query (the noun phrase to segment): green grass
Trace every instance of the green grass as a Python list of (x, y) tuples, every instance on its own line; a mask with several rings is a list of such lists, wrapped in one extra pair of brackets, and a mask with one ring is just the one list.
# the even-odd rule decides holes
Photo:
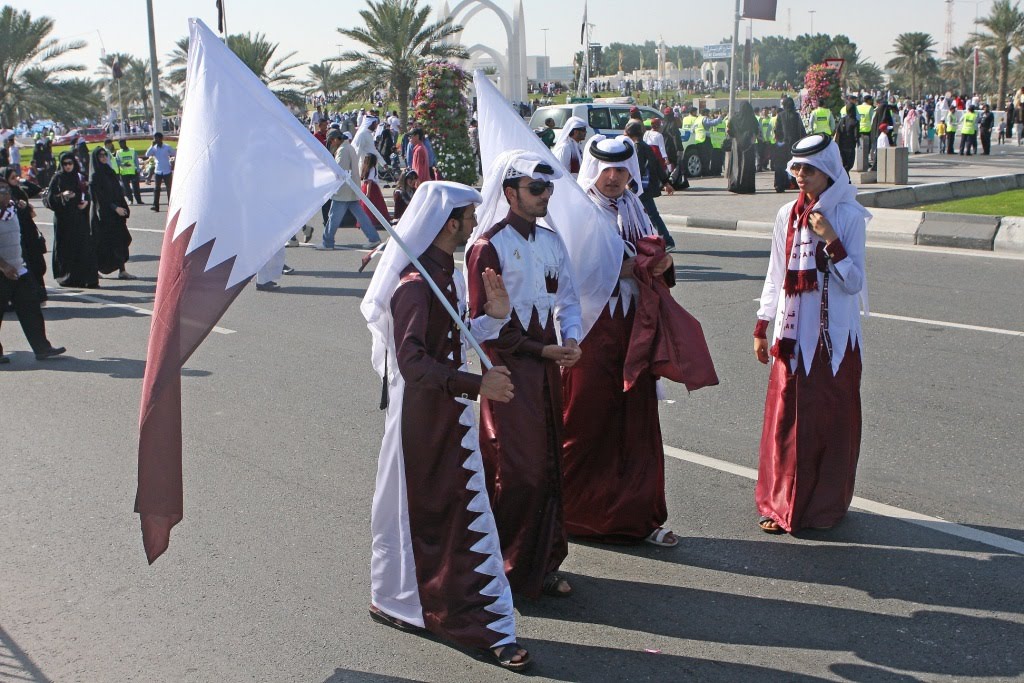
[[(136, 150), (141, 156), (147, 151), (152, 144), (152, 138), (145, 138), (143, 139), (131, 139), (127, 140), (129, 148)], [(62, 153), (70, 149), (69, 145), (53, 146), (53, 152), (55, 159)], [(87, 145), (90, 153), (98, 146), (102, 146), (102, 142), (89, 142)], [(167, 142), (176, 148), (176, 140), (167, 139)], [(115, 151), (120, 149), (120, 145), (115, 138)]]
[(991, 195), (944, 202), (914, 207), (916, 210), (996, 216), (1024, 216), (1024, 190), (1019, 189)]

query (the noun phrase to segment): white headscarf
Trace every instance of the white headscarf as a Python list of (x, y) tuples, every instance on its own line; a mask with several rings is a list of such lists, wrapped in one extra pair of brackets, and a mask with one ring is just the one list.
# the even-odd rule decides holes
[(808, 154), (800, 154), (801, 147), (812, 148), (821, 142), (821, 135), (810, 135), (796, 142), (792, 148), (793, 156), (787, 165), (787, 171), (792, 175), (792, 166), (797, 163), (807, 164), (820, 170), (833, 180), (834, 184), (823, 192), (819, 197), (814, 210), (819, 211), (831, 219), (828, 213), (841, 203), (849, 203), (867, 219), (872, 215), (856, 201), (857, 189), (851, 182), (850, 178), (843, 165), (837, 144), (829, 144), (819, 152)]
[(566, 121), (563, 127), (558, 134), (554, 147), (557, 148), (559, 144), (563, 143), (568, 140), (570, 135), (574, 130), (582, 128), (587, 129), (587, 123), (582, 118), (575, 116), (571, 116)]
[[(490, 166), (482, 186), (483, 195), (482, 204), (477, 214), (478, 223), (467, 245), (467, 250), (481, 235), (507, 216), (510, 206), (505, 196), (503, 183), (506, 178), (526, 177), (554, 181), (564, 176), (559, 163), (552, 164), (550, 160), (530, 151), (513, 149), (501, 153)], [(538, 173), (536, 167), (541, 164), (547, 165), (553, 170), (553, 174)], [(537, 222), (557, 231), (548, 215)]]
[[(410, 252), (418, 258), (433, 242), (453, 210), (460, 207), (481, 203), (482, 197), (477, 191), (465, 185), (446, 181), (428, 181), (420, 185), (394, 231), (395, 235), (403, 241)], [(393, 238), (385, 245), (383, 255), (360, 306), (361, 312), (366, 320), (372, 336), (372, 363), (379, 376), (384, 377), (386, 352), (393, 342), (391, 338), (391, 299), (398, 285), (402, 272), (412, 261)], [(397, 365), (393, 363), (388, 367), (389, 383), (397, 371)]]
[[(616, 214), (616, 220), (621, 237), (632, 244), (641, 237), (657, 234), (641, 203), (638, 194), (643, 191), (636, 148), (632, 140), (623, 135), (611, 138), (598, 134), (588, 140), (584, 153), (583, 161), (577, 181), (598, 205)], [(616, 200), (606, 197), (598, 191), (595, 185), (601, 173), (608, 168), (624, 168), (629, 171), (631, 178), (631, 186)], [(628, 158), (617, 161), (602, 160), (597, 158), (592, 151), (596, 147), (599, 153), (622, 156), (628, 154)]]

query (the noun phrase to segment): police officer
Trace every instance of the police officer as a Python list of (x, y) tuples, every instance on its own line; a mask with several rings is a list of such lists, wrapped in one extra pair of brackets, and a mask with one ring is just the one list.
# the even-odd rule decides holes
[(977, 115), (975, 105), (971, 104), (963, 115), (960, 124), (960, 129), (961, 137), (959, 155), (965, 155), (965, 148), (967, 156), (977, 153)]
[(810, 113), (809, 128), (811, 133), (819, 133), (832, 136), (835, 129), (835, 120), (831, 111), (820, 104)]
[(136, 151), (129, 148), (126, 140), (122, 138), (119, 142), (120, 148), (114, 156), (117, 172), (120, 177), (125, 196), (130, 202), (135, 198), (133, 203), (141, 205), (142, 201), (138, 176), (139, 171), (138, 156)]
[(858, 118), (859, 132), (859, 143), (861, 150), (862, 159), (861, 166), (861, 171), (869, 169), (872, 149), (871, 141), (872, 121), (874, 117), (875, 111), (874, 101), (872, 95), (865, 95), (860, 103), (856, 108)]

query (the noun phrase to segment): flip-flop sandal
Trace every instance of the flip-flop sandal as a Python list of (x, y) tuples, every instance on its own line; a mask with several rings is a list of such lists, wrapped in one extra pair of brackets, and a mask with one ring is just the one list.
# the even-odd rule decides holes
[(413, 633), (420, 633), (426, 630), (423, 628), (391, 616), (371, 605), (369, 609), (369, 615), (372, 620), (380, 624), (391, 627), (404, 632)]
[(758, 523), (759, 528), (766, 533), (776, 535), (786, 533), (776, 521), (768, 517), (761, 517)]
[[(517, 672), (526, 670), (531, 664), (531, 658), (528, 652), (514, 642), (501, 647), (484, 651), (497, 666), (512, 671)], [(520, 649), (524, 653), (519, 661), (514, 661), (516, 656), (520, 656)]]
[[(651, 532), (651, 534), (644, 538), (644, 542), (655, 546), (671, 548), (677, 546), (679, 542), (678, 537), (670, 530), (660, 527)], [(671, 534), (674, 540), (668, 541), (664, 539)]]
[(563, 598), (571, 596), (573, 592), (570, 585), (570, 590), (566, 591), (558, 590), (563, 581), (567, 585), (569, 585), (567, 580), (561, 575), (556, 572), (551, 572), (545, 578), (542, 585), (542, 594), (552, 597)]

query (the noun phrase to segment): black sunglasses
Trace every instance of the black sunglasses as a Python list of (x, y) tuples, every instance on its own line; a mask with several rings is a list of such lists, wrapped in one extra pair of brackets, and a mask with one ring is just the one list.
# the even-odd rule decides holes
[(809, 175), (818, 172), (817, 168), (809, 164), (807, 164), (798, 162), (791, 165), (791, 171), (795, 174), (801, 172), (801, 170), (807, 171)]
[(545, 191), (549, 191), (553, 193), (554, 187), (553, 181), (533, 180), (524, 186), (520, 186), (528, 190), (532, 196), (539, 196), (543, 195)]

